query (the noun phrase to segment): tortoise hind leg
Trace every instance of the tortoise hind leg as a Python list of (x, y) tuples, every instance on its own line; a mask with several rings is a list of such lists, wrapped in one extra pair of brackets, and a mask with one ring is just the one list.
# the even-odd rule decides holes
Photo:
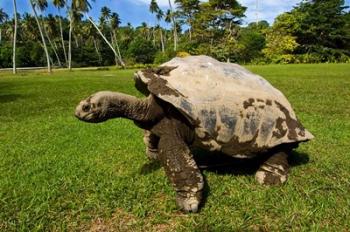
[(157, 160), (158, 158), (158, 149), (159, 137), (147, 130), (144, 131), (144, 136), (143, 140), (146, 146), (146, 154), (149, 160)]
[(288, 156), (287, 151), (282, 151), (280, 150), (268, 158), (260, 167), (256, 173), (255, 177), (257, 181), (261, 184), (268, 185), (278, 185), (282, 184), (287, 181), (288, 175), (289, 165), (287, 160)]

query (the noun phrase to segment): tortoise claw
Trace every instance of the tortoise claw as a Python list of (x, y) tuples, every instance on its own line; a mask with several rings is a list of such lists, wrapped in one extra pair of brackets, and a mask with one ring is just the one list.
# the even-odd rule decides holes
[(191, 196), (185, 197), (179, 194), (177, 194), (176, 201), (177, 205), (183, 212), (188, 213), (197, 213), (199, 208), (200, 201), (199, 197), (195, 196)]

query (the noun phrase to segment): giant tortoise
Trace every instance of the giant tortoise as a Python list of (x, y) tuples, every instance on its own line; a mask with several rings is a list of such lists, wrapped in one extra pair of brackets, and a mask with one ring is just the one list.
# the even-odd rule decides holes
[(75, 113), (76, 117), (85, 122), (98, 123), (109, 119), (122, 117), (133, 120), (137, 126), (145, 130), (144, 140), (146, 144), (146, 152), (149, 158), (159, 160), (176, 191), (176, 201), (179, 208), (186, 212), (197, 212), (201, 201), (204, 182), (202, 175), (191, 153), (191, 148), (197, 147), (211, 151), (218, 151), (229, 156), (240, 158), (249, 158), (262, 154), (269, 154), (256, 173), (256, 180), (262, 184), (282, 184), (287, 180), (288, 166), (287, 157), (298, 144), (312, 139), (313, 135), (305, 129), (296, 116), (289, 102), (282, 93), (261, 77), (236, 64), (220, 62), (208, 56), (190, 56), (183, 58), (175, 58), (157, 68), (150, 68), (136, 72), (134, 77), (136, 88), (148, 97), (141, 99), (121, 93), (106, 91), (97, 92), (79, 103)]

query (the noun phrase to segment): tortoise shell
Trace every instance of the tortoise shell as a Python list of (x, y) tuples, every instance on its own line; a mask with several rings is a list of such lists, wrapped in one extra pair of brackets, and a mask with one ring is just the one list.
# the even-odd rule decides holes
[(194, 125), (196, 134), (202, 145), (211, 150), (218, 150), (231, 155), (239, 156), (262, 151), (286, 143), (292, 143), (306, 141), (312, 139), (313, 135), (302, 126), (285, 96), (262, 77), (251, 72), (237, 64), (220, 62), (208, 56), (191, 56), (183, 58), (175, 58), (163, 64), (158, 68), (139, 71), (134, 75), (137, 85), (144, 85), (150, 93), (174, 106)]

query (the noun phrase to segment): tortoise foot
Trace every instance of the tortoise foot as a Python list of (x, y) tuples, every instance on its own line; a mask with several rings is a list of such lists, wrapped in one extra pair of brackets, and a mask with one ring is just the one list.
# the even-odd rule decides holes
[(267, 160), (261, 165), (255, 176), (257, 181), (261, 184), (266, 185), (280, 185), (286, 182), (288, 177), (288, 173), (289, 167), (287, 159), (288, 154), (284, 151), (281, 151), (274, 154)]
[(256, 173), (255, 177), (258, 182), (259, 183), (263, 185), (280, 185), (286, 182), (288, 177), (288, 171), (281, 165), (272, 166), (267, 164), (263, 164)]
[(177, 205), (183, 212), (188, 213), (197, 213), (199, 208), (200, 201), (201, 201), (200, 193), (195, 194), (187, 193), (177, 193), (176, 200)]

